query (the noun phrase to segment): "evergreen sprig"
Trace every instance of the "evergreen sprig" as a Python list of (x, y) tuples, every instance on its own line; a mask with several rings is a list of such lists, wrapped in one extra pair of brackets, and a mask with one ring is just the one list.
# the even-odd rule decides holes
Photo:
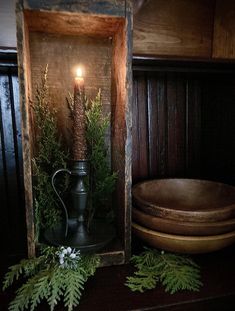
[[(89, 180), (87, 183), (89, 188), (88, 209), (88, 225), (93, 217), (103, 217), (112, 216), (111, 201), (111, 195), (114, 191), (117, 178), (117, 173), (111, 170), (108, 159), (108, 149), (106, 145), (105, 138), (110, 122), (110, 115), (104, 116), (102, 110), (103, 106), (102, 103), (101, 90), (99, 90), (94, 100), (89, 100), (85, 98), (86, 129), (86, 138), (88, 146), (88, 158), (90, 167), (89, 172)], [(73, 118), (74, 104), (74, 99), (71, 93), (68, 94), (67, 103), (71, 113), (71, 118)]]
[(24, 275), (24, 276), (28, 277), (36, 273), (37, 270), (38, 272), (38, 268), (42, 262), (43, 258), (44, 259), (41, 255), (40, 257), (24, 260), (26, 259), (21, 260), (19, 264), (14, 265), (10, 267), (9, 268), (10, 271), (7, 272), (3, 283), (3, 290), (4, 290), (14, 283), (13, 282), (18, 280), (20, 276)]
[(63, 150), (60, 138), (58, 135), (56, 119), (56, 110), (50, 103), (50, 99), (47, 80), (48, 78), (48, 66), (46, 66), (42, 76), (41, 81), (36, 90), (35, 102), (32, 106), (34, 112), (36, 129), (35, 145), (36, 151), (36, 155), (33, 160), (33, 168), (35, 179), (34, 185), (35, 211), (35, 215), (36, 237), (38, 238), (40, 229), (49, 228), (53, 227), (60, 219), (61, 215), (61, 207), (56, 197), (51, 184), (51, 176), (58, 168), (65, 168), (68, 157), (68, 153)]
[[(46, 247), (40, 257), (31, 259), (23, 260), (20, 263), (9, 268), (10, 270), (5, 276), (3, 287), (3, 291), (12, 284), (14, 280), (18, 280), (19, 276), (26, 278), (26, 282), (16, 291), (16, 296), (9, 306), (9, 311), (21, 311), (28, 308), (32, 311), (44, 300), (46, 300), (49, 306), (51, 311), (53, 311), (58, 302), (63, 301), (65, 307), (70, 311), (79, 304), (84, 286), (89, 277), (93, 275), (100, 263), (100, 258), (96, 255), (86, 255), (80, 257), (80, 260), (76, 260), (77, 265), (71, 265), (71, 267), (64, 268), (59, 262), (60, 249), (52, 247)], [(70, 255), (76, 253), (70, 251)]]
[(88, 145), (88, 157), (90, 164), (89, 184), (91, 196), (89, 202), (90, 218), (92, 218), (95, 213), (99, 210), (99, 215), (106, 214), (110, 211), (110, 204), (111, 195), (114, 190), (117, 177), (117, 173), (111, 171), (109, 164), (107, 159), (108, 149), (105, 142), (105, 135), (109, 126), (110, 122), (109, 120), (110, 116), (103, 116), (102, 109), (102, 104), (101, 91), (100, 89), (97, 95), (94, 100), (86, 101), (86, 137)]
[(166, 292), (170, 292), (172, 294), (178, 291), (183, 290), (199, 291), (202, 284), (200, 280), (200, 270), (198, 265), (190, 258), (186, 256), (157, 250), (146, 249), (144, 252), (137, 256), (133, 256), (131, 260), (137, 269), (133, 276), (127, 278), (126, 285), (133, 291), (143, 292), (146, 290), (155, 288), (158, 282), (161, 282), (165, 288)]

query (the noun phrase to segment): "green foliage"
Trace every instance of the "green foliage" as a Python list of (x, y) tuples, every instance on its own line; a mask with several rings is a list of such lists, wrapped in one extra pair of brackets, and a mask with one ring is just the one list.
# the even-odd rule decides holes
[(88, 158), (90, 162), (90, 170), (89, 179), (91, 197), (89, 202), (90, 216), (92, 218), (95, 212), (99, 210), (99, 215), (102, 215), (102, 211), (106, 209), (106, 213), (109, 211), (111, 195), (114, 190), (117, 177), (117, 173), (112, 173), (107, 160), (107, 155), (108, 151), (105, 142), (105, 135), (110, 124), (109, 120), (109, 116), (104, 117), (102, 114), (102, 105), (101, 92), (100, 89), (95, 99), (90, 101), (91, 102), (86, 101), (86, 118), (87, 122), (86, 135), (88, 146)]
[(137, 256), (133, 256), (131, 260), (134, 264), (137, 270), (132, 277), (128, 277), (126, 284), (132, 291), (136, 291), (143, 292), (146, 290), (156, 288), (157, 282), (161, 282), (165, 287), (166, 292), (174, 293), (181, 290), (187, 290), (198, 291), (202, 285), (200, 278), (200, 272), (199, 267), (193, 260), (186, 256), (170, 253), (160, 252), (156, 250), (146, 249), (144, 252)]
[(51, 311), (53, 311), (58, 302), (63, 301), (65, 307), (70, 311), (79, 304), (84, 285), (88, 278), (94, 274), (100, 262), (99, 256), (95, 255), (79, 256), (79, 260), (75, 259), (77, 264), (66, 268), (60, 264), (59, 257), (61, 254), (61, 249), (50, 247), (46, 247), (43, 251), (41, 257), (21, 261), (20, 263), (9, 268), (10, 270), (5, 276), (3, 287), (3, 291), (12, 284), (14, 280), (18, 280), (20, 275), (26, 278), (26, 282), (17, 290), (15, 299), (10, 304), (9, 311), (21, 311), (28, 308), (32, 311), (34, 311), (41, 301), (46, 300), (49, 306)]
[(42, 263), (43, 257), (38, 257), (33, 259), (21, 260), (20, 263), (10, 267), (9, 268), (10, 271), (7, 272), (4, 281), (3, 286), (3, 290), (4, 290), (8, 287), (13, 284), (14, 281), (18, 280), (20, 276), (24, 275), (28, 277), (34, 274), (35, 274), (38, 269), (38, 266)]
[[(88, 147), (88, 158), (90, 165), (88, 186), (90, 191), (89, 192), (88, 208), (89, 212), (88, 219), (88, 223), (93, 217), (95, 213), (97, 217), (105, 217), (112, 214), (112, 210), (110, 208), (111, 195), (114, 191), (118, 173), (112, 172), (107, 159), (108, 153), (108, 149), (105, 142), (105, 136), (110, 123), (110, 115), (103, 116), (102, 109), (102, 104), (101, 91), (100, 89), (94, 100), (89, 101), (85, 98), (86, 128), (86, 136)], [(71, 118), (73, 118), (74, 102), (73, 96), (69, 92), (69, 96), (67, 99), (67, 103), (71, 113)]]
[(48, 67), (46, 67), (41, 80), (41, 84), (37, 88), (36, 93), (35, 102), (32, 106), (34, 111), (36, 130), (35, 144), (36, 148), (36, 156), (33, 160), (33, 168), (35, 179), (34, 185), (35, 207), (35, 214), (36, 236), (38, 236), (40, 229), (53, 227), (60, 219), (61, 207), (56, 197), (51, 184), (51, 176), (56, 169), (65, 167), (68, 155), (63, 149), (57, 133), (56, 116), (56, 110), (51, 107), (47, 82)]

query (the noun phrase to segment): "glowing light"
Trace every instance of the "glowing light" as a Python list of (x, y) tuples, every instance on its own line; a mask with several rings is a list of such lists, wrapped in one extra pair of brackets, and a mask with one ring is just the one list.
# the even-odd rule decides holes
[(79, 66), (76, 71), (76, 77), (81, 78), (83, 77), (83, 73), (81, 68)]

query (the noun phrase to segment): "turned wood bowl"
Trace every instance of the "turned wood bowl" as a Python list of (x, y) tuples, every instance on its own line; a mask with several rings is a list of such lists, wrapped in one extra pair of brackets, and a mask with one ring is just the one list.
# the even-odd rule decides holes
[(235, 217), (235, 187), (226, 184), (203, 180), (187, 179), (160, 179), (142, 182), (133, 186), (132, 192), (133, 202), (134, 206), (142, 210), (147, 214), (154, 216), (178, 221), (201, 222), (215, 222), (230, 219)]
[(153, 216), (145, 213), (144, 212), (133, 207), (132, 210), (132, 217), (135, 222), (147, 228), (161, 232), (166, 233), (172, 234), (187, 235), (197, 236), (210, 235), (215, 235), (224, 233), (229, 232), (235, 230), (235, 218), (230, 219), (221, 221), (204, 223), (202, 222), (186, 222), (169, 219), (158, 217)]
[(135, 223), (132, 223), (132, 229), (133, 233), (150, 246), (156, 248), (173, 252), (191, 254), (207, 253), (219, 250), (228, 246), (235, 242), (235, 231), (218, 235), (200, 236), (188, 236), (169, 234), (163, 233), (146, 228)]

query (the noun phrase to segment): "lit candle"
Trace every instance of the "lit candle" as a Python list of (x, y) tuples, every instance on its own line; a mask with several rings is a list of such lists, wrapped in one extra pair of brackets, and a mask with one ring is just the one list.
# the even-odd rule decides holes
[(86, 134), (85, 129), (86, 131), (85, 112), (85, 97), (84, 84), (84, 80), (81, 68), (78, 68), (76, 74), (77, 74), (74, 81), (74, 107), (73, 130), (73, 160), (77, 161), (80, 160), (85, 160), (86, 158), (87, 153), (86, 138)]

